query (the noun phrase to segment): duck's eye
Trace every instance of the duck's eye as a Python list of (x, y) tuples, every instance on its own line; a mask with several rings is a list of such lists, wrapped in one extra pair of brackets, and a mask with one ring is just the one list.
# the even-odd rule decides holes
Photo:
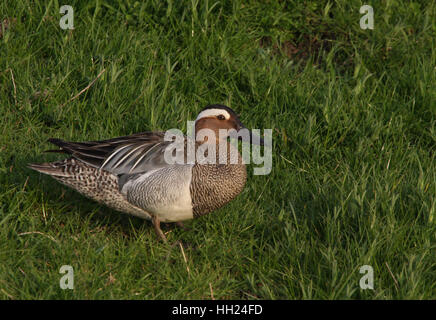
[(225, 116), (220, 114), (220, 115), (217, 116), (217, 119), (220, 120), (225, 120)]

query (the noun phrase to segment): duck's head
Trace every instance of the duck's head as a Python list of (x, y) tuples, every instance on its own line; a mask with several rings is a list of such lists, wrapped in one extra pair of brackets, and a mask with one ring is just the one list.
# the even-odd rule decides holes
[[(213, 143), (212, 141), (208, 141), (208, 132), (214, 132), (217, 144), (220, 141), (229, 137), (236, 137), (240, 140), (254, 144), (264, 145), (264, 142), (262, 138), (257, 136), (244, 126), (235, 112), (230, 108), (224, 105), (214, 104), (215, 105), (210, 105), (204, 108), (198, 115), (195, 122), (195, 133), (198, 140), (202, 140), (205, 142)], [(229, 134), (224, 134), (226, 129)], [(204, 132), (203, 129), (207, 129)], [(220, 129), (225, 129), (220, 131)]]

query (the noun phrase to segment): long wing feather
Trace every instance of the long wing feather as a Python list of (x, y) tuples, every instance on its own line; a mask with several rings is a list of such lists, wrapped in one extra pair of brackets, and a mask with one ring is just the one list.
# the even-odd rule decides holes
[[(145, 132), (101, 141), (75, 142), (69, 142), (58, 139), (49, 139), (49, 141), (61, 148), (58, 152), (69, 153), (75, 158), (97, 168), (111, 172), (115, 174), (133, 174), (147, 171), (162, 167), (167, 166), (164, 158), (165, 150), (172, 141), (164, 141), (164, 132)], [(56, 150), (49, 150), (52, 152)]]

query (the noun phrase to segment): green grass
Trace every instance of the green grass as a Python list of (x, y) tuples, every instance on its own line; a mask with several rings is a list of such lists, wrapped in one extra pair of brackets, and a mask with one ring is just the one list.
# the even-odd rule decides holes
[[(267, 4), (255, 1), (149, 1), (145, 3), (118, 0), (69, 1), (75, 10), (73, 32), (59, 28), (59, 1), (6, 0), (0, 4), (0, 20), (14, 21), (9, 28), (1, 28), (0, 57), (0, 299), (211, 299), (211, 287), (215, 299), (430, 299), (436, 298), (436, 175), (435, 165), (436, 133), (436, 5), (434, 1), (299, 1), (292, 3), (273, 1)], [(157, 241), (151, 224), (105, 208), (50, 179), (26, 168), (27, 163), (58, 159), (60, 155), (44, 154), (49, 136), (76, 141), (108, 138), (147, 130), (186, 129), (186, 120), (193, 120), (201, 108), (210, 103), (224, 103), (235, 109), (249, 128), (273, 128), (273, 168), (270, 175), (253, 177), (251, 165), (246, 188), (240, 196), (219, 211), (188, 223), (191, 231), (166, 227), (171, 244), (183, 239), (186, 264), (180, 246), (171, 247)], [(375, 30), (361, 30), (359, 8), (365, 3), (374, 5)], [(72, 265), (75, 272), (75, 290), (60, 290), (60, 266)], [(359, 289), (360, 267), (367, 264), (374, 268), (374, 290)], [(78, 98), (68, 101), (93, 81), (104, 68), (105, 72)]]

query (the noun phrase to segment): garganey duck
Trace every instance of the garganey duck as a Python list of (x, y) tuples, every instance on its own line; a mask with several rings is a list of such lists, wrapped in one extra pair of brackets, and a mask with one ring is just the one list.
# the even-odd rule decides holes
[[(54, 138), (47, 140), (61, 149), (48, 151), (71, 154), (70, 158), (55, 162), (36, 164), (28, 164), (30, 168), (48, 175), (88, 197), (116, 210), (152, 221), (157, 235), (166, 242), (166, 237), (160, 227), (160, 222), (175, 222), (182, 227), (182, 221), (202, 216), (219, 208), (231, 201), (243, 190), (247, 179), (246, 167), (236, 146), (236, 161), (229, 161), (232, 152), (227, 152), (227, 161), (224, 165), (219, 161), (206, 163), (196, 159), (190, 163), (169, 163), (165, 157), (165, 150), (173, 142), (166, 139), (164, 132), (143, 132), (131, 135), (100, 141), (78, 142), (69, 142)], [(249, 142), (263, 145), (263, 139), (252, 134), (241, 122), (236, 114), (231, 108), (221, 105), (209, 105), (199, 113), (195, 122), (195, 150), (205, 146), (226, 146), (228, 151), (235, 147), (229, 140), (229, 135), (219, 135), (220, 129), (233, 130), (239, 132), (243, 129), (248, 132)], [(213, 130), (215, 139), (211, 139), (207, 136), (200, 140), (197, 134), (203, 129)], [(215, 152), (215, 160), (218, 160), (219, 152)], [(190, 138), (183, 136), (185, 144)], [(186, 149), (184, 149), (184, 159), (186, 159)]]

